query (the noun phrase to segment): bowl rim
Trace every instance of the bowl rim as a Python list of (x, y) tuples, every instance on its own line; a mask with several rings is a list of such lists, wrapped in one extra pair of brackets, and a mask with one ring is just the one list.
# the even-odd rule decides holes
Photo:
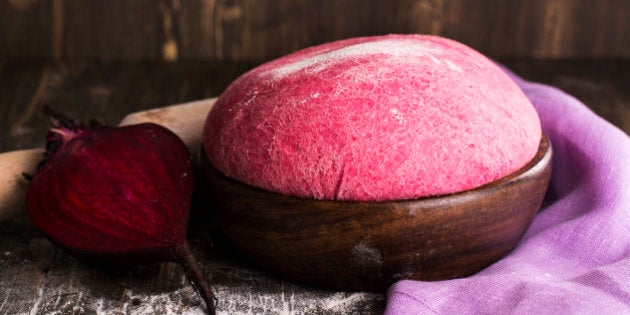
[(256, 187), (227, 176), (215, 168), (208, 159), (203, 146), (201, 147), (200, 154), (203, 168), (209, 167), (213, 171), (226, 182), (232, 185), (239, 186), (252, 190), (258, 193), (273, 195), (297, 202), (326, 203), (332, 203), (345, 204), (349, 203), (356, 204), (394, 204), (419, 202), (427, 200), (433, 201), (438, 199), (447, 198), (456, 198), (464, 195), (482, 193), (487, 190), (492, 190), (499, 186), (518, 179), (537, 168), (544, 167), (546, 161), (552, 159), (552, 146), (551, 142), (544, 132), (541, 132), (541, 136), (537, 152), (527, 163), (515, 171), (507, 175), (480, 186), (465, 190), (444, 194), (433, 195), (402, 199), (374, 200), (347, 200), (317, 199), (285, 194)]
[[(207, 193), (207, 198), (216, 198), (212, 210), (218, 230), (249, 260), (263, 269), (287, 279), (311, 285), (347, 290), (381, 290), (402, 279), (398, 276), (410, 266), (416, 271), (408, 279), (429, 281), (459, 278), (476, 272), (501, 259), (516, 246), (540, 209), (547, 190), (552, 168), (552, 145), (543, 133), (537, 153), (531, 160), (512, 174), (475, 188), (454, 193), (410, 199), (375, 201), (321, 200), (290, 196), (254, 187), (229, 178), (213, 168), (207, 159), (201, 163), (203, 177), (219, 187)], [(377, 250), (382, 260), (379, 266), (364, 266), (362, 270), (354, 267), (352, 248), (364, 243)], [(400, 246), (386, 245), (391, 239), (393, 230), (405, 240)], [(297, 227), (302, 234), (309, 233), (308, 237), (287, 238), (286, 235), (294, 235)], [(296, 261), (294, 256), (296, 248), (308, 249)], [(330, 272), (342, 272), (343, 276), (328, 279)], [(336, 240), (328, 238), (330, 231), (338, 232)], [(463, 243), (454, 240), (468, 234)], [(274, 211), (251, 211), (254, 209), (270, 209)], [(423, 255), (430, 247), (436, 251)], [(333, 254), (337, 263), (329, 263)], [(487, 226), (496, 232), (488, 234)], [(521, 192), (531, 193), (524, 198)], [(402, 248), (406, 257), (399, 255)], [(451, 259), (456, 252), (459, 258)], [(430, 238), (434, 244), (425, 243)], [(462, 235), (460, 227), (465, 229)]]

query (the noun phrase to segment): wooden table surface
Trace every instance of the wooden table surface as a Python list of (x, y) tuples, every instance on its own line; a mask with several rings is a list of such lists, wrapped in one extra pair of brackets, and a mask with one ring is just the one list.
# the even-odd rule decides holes
[[(68, 65), (28, 63), (0, 63), (0, 152), (42, 146), (49, 123), (38, 111), (43, 103), (48, 103), (79, 119), (96, 118), (107, 124), (115, 124), (129, 112), (217, 96), (231, 80), (258, 63), (228, 63), (179, 62), (175, 63), (134, 63), (100, 64), (83, 63)], [(56, 248), (31, 225), (26, 217), (0, 222), (0, 314), (82, 314), (89, 313), (126, 314), (151, 313), (162, 314), (201, 313), (201, 301), (187, 283), (179, 266), (169, 263), (149, 265), (127, 270), (103, 270), (84, 264)], [(219, 298), (218, 310), (225, 313), (280, 314), (369, 314), (382, 312), (385, 305), (385, 293), (341, 292), (304, 286), (270, 275), (250, 264), (231, 249), (220, 237), (209, 231), (207, 222), (199, 221), (191, 227), (191, 241)], [(630, 127), (630, 60), (568, 60), (564, 61), (504, 60), (505, 64), (526, 79), (552, 84), (579, 98), (597, 113), (628, 133)], [(198, 202), (192, 211), (202, 215), (204, 209)]]

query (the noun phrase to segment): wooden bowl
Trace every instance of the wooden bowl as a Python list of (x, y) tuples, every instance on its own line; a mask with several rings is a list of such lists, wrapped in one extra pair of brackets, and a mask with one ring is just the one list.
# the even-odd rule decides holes
[(400, 279), (412, 279), (429, 281), (455, 278), (470, 275), (497, 261), (513, 249), (529, 226), (540, 207), (550, 179), (552, 149), (547, 138), (543, 135), (539, 149), (532, 161), (514, 174), (475, 189), (453, 194), (409, 200), (378, 202), (354, 202), (310, 200), (287, 196), (255, 188), (230, 179), (213, 169), (202, 151), (202, 165), (206, 181), (206, 193), (218, 224), (233, 245), (251, 260), (268, 270), (286, 278), (309, 284), (340, 289), (361, 290), (383, 290)]

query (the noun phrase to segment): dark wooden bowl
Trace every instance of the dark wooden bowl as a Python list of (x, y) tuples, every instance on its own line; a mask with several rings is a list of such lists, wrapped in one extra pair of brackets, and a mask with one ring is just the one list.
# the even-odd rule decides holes
[(540, 207), (550, 179), (552, 148), (544, 135), (538, 152), (532, 161), (514, 174), (478, 188), (459, 193), (409, 200), (378, 202), (351, 202), (310, 200), (287, 196), (251, 187), (228, 178), (214, 170), (203, 154), (203, 169), (206, 180), (206, 193), (218, 224), (225, 234), (242, 253), (257, 264), (281, 276), (308, 284), (342, 289), (361, 290), (383, 290), (396, 281), (401, 279), (438, 280), (462, 277), (475, 273), (503, 257), (515, 247)]

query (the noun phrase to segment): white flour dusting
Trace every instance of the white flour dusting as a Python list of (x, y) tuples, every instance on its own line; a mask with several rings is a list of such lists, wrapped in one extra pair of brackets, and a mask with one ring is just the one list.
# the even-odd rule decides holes
[[(203, 314), (206, 309), (204, 302), (187, 282), (181, 268), (170, 269), (169, 265), (151, 266), (127, 272), (97, 270), (84, 265), (79, 265), (78, 261), (61, 256), (56, 264), (52, 264), (42, 281), (37, 281), (37, 286), (28, 291), (17, 290), (9, 286), (0, 287), (0, 314), (50, 314), (54, 315), (71, 314), (191, 314)], [(333, 315), (348, 314), (381, 314), (385, 306), (385, 297), (382, 293), (362, 292), (342, 292), (303, 285), (278, 278), (241, 261), (212, 255), (215, 260), (204, 260), (206, 273), (211, 280), (214, 292), (218, 300), (217, 310), (219, 314), (263, 314), (298, 315), (329, 314)], [(368, 253), (369, 260), (378, 262), (383, 259), (366, 244), (357, 247), (357, 253)], [(21, 261), (15, 263), (15, 269), (22, 268)]]
[(367, 267), (380, 266), (383, 264), (383, 260), (382, 256), (380, 252), (377, 248), (369, 246), (366, 241), (362, 241), (354, 246), (351, 250), (352, 256), (358, 266)]
[[(247, 314), (289, 315), (310, 314), (351, 314), (358, 311), (357, 305), (362, 303), (367, 304), (374, 304), (374, 301), (382, 300), (382, 295), (376, 293), (360, 292), (344, 292), (330, 293), (322, 290), (318, 298), (301, 293), (299, 288), (286, 288), (279, 294), (259, 294), (253, 295), (249, 292), (246, 297), (242, 294), (235, 294), (232, 289), (218, 291), (217, 296), (220, 301), (217, 313), (218, 315)], [(231, 297), (231, 299), (224, 299), (221, 297)]]
[(7, 303), (7, 302), (9, 298), (9, 296), (12, 290), (10, 287), (9, 289), (5, 290), (8, 292), (5, 292), (5, 296), (3, 301), (1, 305), (0, 303), (0, 309), (3, 309)]
[(397, 109), (396, 108), (392, 108), (389, 112), (392, 117), (400, 124), (403, 124), (404, 119), (404, 115)]
[(277, 79), (306, 68), (313, 67), (310, 71), (316, 73), (321, 71), (331, 65), (350, 58), (377, 54), (381, 54), (397, 58), (415, 56), (415, 57), (428, 56), (432, 60), (439, 63), (439, 59), (434, 56), (442, 52), (442, 50), (435, 47), (430, 47), (423, 43), (415, 41), (392, 39), (378, 41), (368, 42), (353, 45), (312, 56), (308, 58), (291, 63), (269, 71)]
[[(182, 314), (193, 315), (197, 314), (201, 315), (204, 314), (204, 305), (200, 300), (193, 303), (186, 303), (178, 297), (190, 296), (193, 292), (190, 288), (186, 287), (174, 291), (150, 295), (142, 294), (135, 295), (131, 290), (127, 290), (125, 300), (132, 301), (124, 304), (124, 311), (133, 314), (156, 314), (173, 315)], [(112, 310), (108, 307), (104, 307), (101, 299), (101, 303), (95, 303), (97, 314), (109, 314)]]
[(324, 300), (322, 304), (324, 311), (349, 311), (352, 309), (348, 307), (356, 302), (366, 298), (366, 293), (337, 293), (332, 296)]
[(450, 69), (454, 71), (460, 72), (464, 71), (458, 65), (451, 61), (447, 59), (445, 61), (447, 65)]
[(42, 301), (44, 296), (44, 292), (45, 286), (42, 282), (38, 290), (37, 296), (35, 300), (34, 304), (29, 313), (31, 315), (37, 314), (39, 309), (39, 307)]

